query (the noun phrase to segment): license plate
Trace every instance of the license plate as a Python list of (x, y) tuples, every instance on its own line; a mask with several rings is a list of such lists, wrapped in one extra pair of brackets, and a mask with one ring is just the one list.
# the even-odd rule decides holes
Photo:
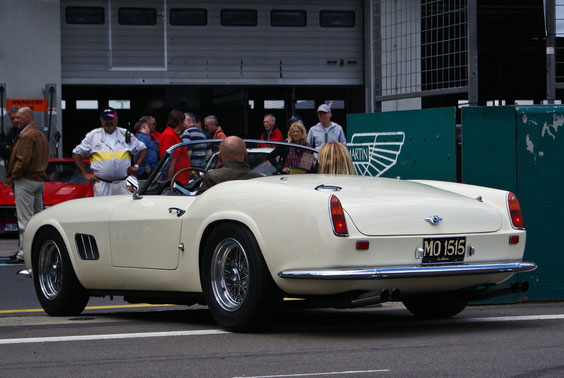
[(5, 231), (11, 232), (12, 231), (18, 231), (18, 227), (17, 224), (3, 224), (2, 226), (2, 230)]
[(422, 264), (433, 264), (444, 263), (463, 262), (466, 248), (466, 237), (453, 237), (451, 238), (424, 238), (423, 241), (424, 256), (423, 254)]

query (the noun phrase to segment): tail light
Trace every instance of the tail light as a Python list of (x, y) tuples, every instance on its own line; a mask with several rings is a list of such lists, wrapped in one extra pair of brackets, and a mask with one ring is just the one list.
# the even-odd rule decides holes
[(513, 228), (519, 229), (523, 229), (525, 227), (520, 205), (517, 198), (514, 193), (509, 192), (507, 198), (508, 207)]
[(331, 195), (329, 202), (330, 202), (330, 210), (332, 226), (334, 234), (337, 236), (345, 237), (348, 236), (348, 230), (343, 208), (339, 199), (335, 195)]

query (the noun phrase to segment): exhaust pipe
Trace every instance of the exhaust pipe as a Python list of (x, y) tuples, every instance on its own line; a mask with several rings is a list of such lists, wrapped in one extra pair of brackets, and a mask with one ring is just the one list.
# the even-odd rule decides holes
[(492, 298), (502, 296), (519, 293), (525, 293), (529, 288), (529, 284), (527, 280), (523, 282), (515, 282), (507, 284), (494, 286), (490, 287), (477, 291), (470, 296), (470, 300), (474, 301), (477, 300), (483, 300)]
[(352, 307), (363, 307), (367, 306), (381, 303), (386, 302), (390, 300), (390, 291), (387, 289), (382, 289), (379, 295), (375, 296), (357, 299), (351, 300), (350, 305)]
[(391, 295), (391, 300), (394, 301), (399, 301), (401, 296), (400, 289), (396, 288), (392, 290)]

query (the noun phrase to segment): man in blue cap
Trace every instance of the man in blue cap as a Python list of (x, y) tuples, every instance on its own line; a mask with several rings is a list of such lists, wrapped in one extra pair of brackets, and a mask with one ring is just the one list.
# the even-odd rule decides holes
[[(101, 127), (93, 130), (87, 134), (80, 144), (73, 149), (73, 158), (76, 165), (85, 179), (94, 183), (94, 196), (103, 196), (115, 194), (128, 194), (125, 183), (127, 176), (136, 174), (147, 153), (146, 146), (127, 130), (117, 126), (118, 120), (117, 112), (111, 106), (103, 109), (100, 115)], [(92, 173), (87, 172), (83, 163), (82, 158), (89, 158)], [(131, 164), (132, 155), (136, 156), (135, 165)]]

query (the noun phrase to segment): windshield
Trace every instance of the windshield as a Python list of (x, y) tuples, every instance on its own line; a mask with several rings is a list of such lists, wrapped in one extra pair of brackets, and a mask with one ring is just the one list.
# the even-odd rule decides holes
[[(141, 184), (140, 194), (159, 194), (170, 195), (173, 188), (172, 194), (195, 195), (198, 191), (198, 185), (207, 171), (211, 171), (221, 167), (219, 159), (218, 147), (222, 140), (208, 140), (204, 143), (198, 142), (180, 143), (170, 148), (165, 154), (147, 181)], [(247, 162), (252, 170), (264, 176), (269, 176), (281, 174), (300, 174), (317, 172), (317, 151), (309, 147), (280, 142), (273, 142), (267, 143), (257, 140), (245, 140), (247, 151)], [(205, 164), (191, 165), (189, 170), (185, 162), (190, 160), (186, 151), (196, 151), (194, 150), (206, 151)]]
[[(46, 172), (46, 177), (45, 181), (52, 182), (61, 182), (75, 184), (89, 184), (89, 182), (83, 177), (73, 161), (71, 160), (50, 160), (47, 167)], [(89, 164), (85, 162), (85, 167), (88, 172), (89, 169)]]

